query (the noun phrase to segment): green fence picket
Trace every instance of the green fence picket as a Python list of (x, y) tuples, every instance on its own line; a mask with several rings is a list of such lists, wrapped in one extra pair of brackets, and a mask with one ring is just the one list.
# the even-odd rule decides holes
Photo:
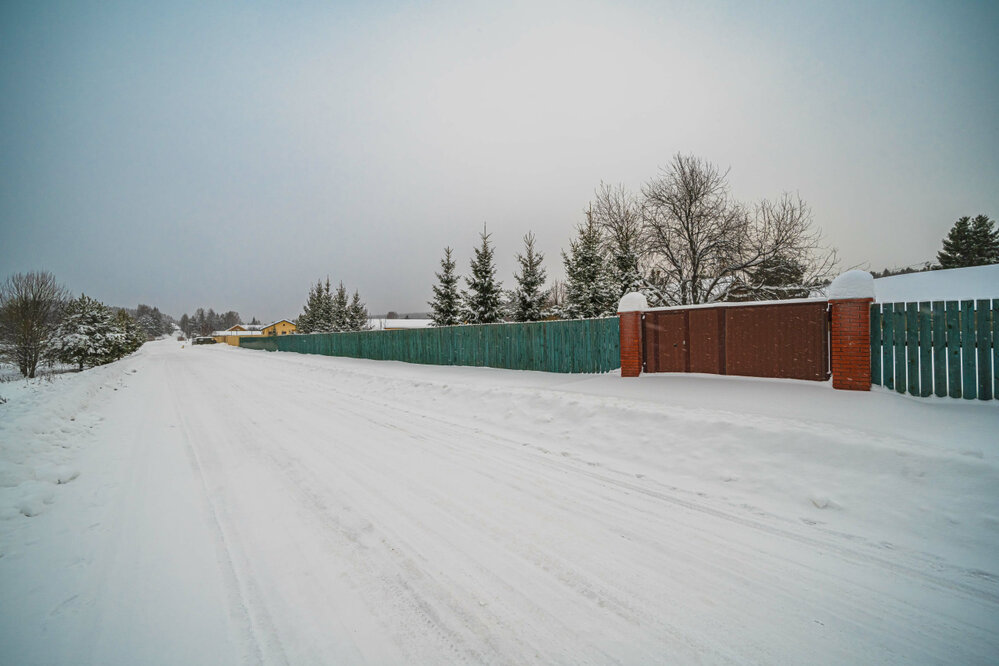
[(918, 304), (914, 302), (906, 303), (906, 334), (905, 338), (906, 348), (906, 371), (907, 379), (906, 390), (911, 395), (919, 395), (920, 389), (919, 350), (919, 337)]
[(895, 303), (893, 307), (892, 315), (894, 331), (894, 380), (895, 390), (900, 393), (904, 393), (906, 389), (906, 356), (905, 352), (906, 332), (905, 303)]
[(975, 399), (977, 395), (977, 383), (975, 363), (976, 359), (976, 347), (975, 304), (972, 300), (961, 301), (961, 340), (962, 394), (964, 399)]
[(882, 367), (883, 385), (889, 389), (894, 389), (894, 327), (893, 304), (882, 304), (882, 327), (883, 331), (882, 344)]
[(948, 385), (950, 397), (957, 398), (962, 397), (961, 367), (961, 332), (959, 303), (955, 301), (946, 301), (946, 315), (948, 370)]
[(870, 331), (871, 361), (871, 378), (872, 384), (881, 385), (882, 339), (880, 304), (875, 303), (871, 303), (870, 308)]
[(928, 397), (933, 393), (932, 339), (932, 317), (931, 304), (927, 302), (920, 302), (918, 308), (920, 385), (919, 396)]
[(993, 381), (991, 369), (991, 340), (992, 314), (989, 300), (978, 300), (976, 304), (977, 362), (978, 377), (977, 394), (978, 400), (991, 400), (993, 396), (992, 385)]
[(944, 301), (935, 301), (932, 305), (932, 333), (934, 368), (934, 392), (937, 397), (947, 397), (947, 365), (945, 307)]

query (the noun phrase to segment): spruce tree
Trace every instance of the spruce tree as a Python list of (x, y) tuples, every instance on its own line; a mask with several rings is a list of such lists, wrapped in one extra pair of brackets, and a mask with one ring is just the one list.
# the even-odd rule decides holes
[(943, 241), (943, 249), (938, 253), (937, 258), (942, 268), (955, 268), (999, 263), (999, 230), (994, 229), (994, 222), (985, 215), (979, 214), (972, 220), (967, 216), (960, 217)]
[(302, 333), (308, 333), (317, 332), (317, 327), (323, 308), (323, 293), (321, 281), (317, 281), (316, 285), (310, 289), (306, 304), (304, 305), (303, 312), (296, 321), (297, 332)]
[(319, 294), (319, 306), (317, 315), (315, 332), (333, 332), (337, 330), (335, 327), (335, 320), (334, 305), (329, 275), (324, 283), (320, 285)]
[(577, 239), (570, 242), (570, 251), (567, 255), (563, 250), (562, 255), (566, 273), (565, 302), (561, 313), (563, 317), (569, 319), (602, 317), (614, 314), (618, 300), (617, 288), (614, 283), (603, 248), (603, 242), (600, 231), (591, 214), (587, 213), (587, 222), (579, 227)]
[(436, 274), (438, 285), (433, 286), (434, 299), (428, 303), (432, 307), (431, 318), (434, 326), (452, 326), (460, 323), (460, 297), (458, 287), (459, 278), (455, 272), (455, 263), (452, 257), (452, 248), (446, 246), (444, 256), (441, 261), (442, 272)]
[(368, 322), (368, 312), (363, 302), (361, 302), (358, 291), (355, 290), (350, 304), (348, 307), (348, 330), (353, 331), (362, 331), (367, 330), (371, 327)]
[(515, 276), (517, 286), (511, 294), (510, 311), (514, 321), (522, 322), (537, 321), (543, 318), (543, 313), (548, 293), (542, 288), (546, 278), (546, 273), (542, 265), (543, 255), (535, 250), (535, 238), (533, 233), (528, 233), (524, 238), (525, 249), (524, 254), (517, 254), (517, 260), (520, 266), (520, 270)]
[(329, 330), (335, 332), (350, 330), (349, 307), (347, 292), (341, 281), (335, 294), (330, 301), (330, 326)]
[(500, 321), (502, 314), (502, 293), (501, 284), (495, 279), (495, 268), (493, 260), (494, 252), (489, 241), (490, 234), (484, 229), (480, 236), (482, 245), (474, 250), (474, 257), (471, 262), (471, 277), (465, 278), (469, 291), (464, 294), (464, 310), (467, 321), (472, 324), (494, 323)]

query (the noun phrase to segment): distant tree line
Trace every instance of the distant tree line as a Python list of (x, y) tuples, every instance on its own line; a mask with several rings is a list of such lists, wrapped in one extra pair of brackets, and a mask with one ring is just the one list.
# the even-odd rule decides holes
[(24, 377), (34, 378), (39, 366), (63, 363), (76, 365), (80, 369), (109, 363), (135, 351), (149, 338), (159, 334), (159, 329), (150, 334), (125, 308), (113, 308), (83, 294), (76, 298), (47, 271), (13, 274), (0, 287), (0, 360), (16, 365)]
[(341, 281), (335, 291), (331, 287), (331, 282), (328, 276), (325, 281), (320, 280), (311, 288), (301, 315), (296, 319), (296, 329), (298, 333), (316, 333), (369, 330), (368, 313), (364, 303), (360, 299), (359, 292), (355, 290), (352, 297), (348, 297), (348, 292)]
[[(226, 330), (236, 325), (243, 324), (238, 312), (232, 310), (222, 313), (217, 313), (211, 308), (198, 308), (192, 316), (184, 313), (177, 324), (186, 337), (209, 336), (214, 332)], [(250, 325), (260, 324), (254, 317)]]

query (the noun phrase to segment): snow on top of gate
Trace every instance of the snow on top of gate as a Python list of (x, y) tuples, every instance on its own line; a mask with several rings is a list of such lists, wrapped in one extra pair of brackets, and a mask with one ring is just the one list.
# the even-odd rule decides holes
[(665, 306), (645, 309), (644, 312), (697, 309), (725, 307), (774, 306), (813, 303), (823, 303), (828, 300), (824, 297), (818, 298), (806, 298), (759, 301), (731, 301), (672, 306)]

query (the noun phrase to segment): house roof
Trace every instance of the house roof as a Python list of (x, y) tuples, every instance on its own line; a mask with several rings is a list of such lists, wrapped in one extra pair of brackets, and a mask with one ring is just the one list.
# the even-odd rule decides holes
[(291, 321), (286, 319), (281, 319), (283, 320), (278, 320), (271, 323), (261, 328), (265, 329), (269, 328), (283, 322), (290, 324), (297, 327), (295, 323)]

